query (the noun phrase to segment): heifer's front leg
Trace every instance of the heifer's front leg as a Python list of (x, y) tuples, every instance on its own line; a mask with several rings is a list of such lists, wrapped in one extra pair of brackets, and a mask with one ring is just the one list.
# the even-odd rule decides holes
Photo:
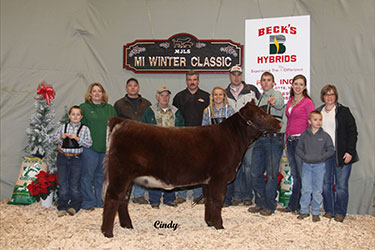
[(126, 191), (123, 199), (119, 206), (118, 213), (121, 227), (132, 229), (133, 229), (132, 223), (128, 212), (128, 205), (132, 188), (132, 184), (130, 183), (126, 189)]
[(208, 185), (202, 185), (203, 194), (205, 198), (205, 221), (209, 227), (212, 226), (213, 226), (213, 224), (211, 220), (210, 209), (211, 211), (210, 207), (212, 206), (212, 201), (209, 194), (209, 190)]
[(224, 229), (222, 221), (221, 211), (224, 200), (226, 188), (226, 182), (222, 180), (211, 180), (208, 187), (209, 191), (209, 200), (211, 201), (211, 205), (208, 207), (210, 216), (210, 222), (211, 220), (213, 226), (217, 229)]

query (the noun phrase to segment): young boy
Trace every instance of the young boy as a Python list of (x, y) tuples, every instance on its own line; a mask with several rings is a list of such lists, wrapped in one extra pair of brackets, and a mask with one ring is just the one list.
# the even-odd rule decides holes
[(325, 173), (325, 161), (334, 154), (334, 148), (332, 140), (328, 133), (324, 132), (322, 128), (322, 114), (318, 111), (312, 111), (309, 116), (309, 120), (308, 121), (311, 126), (306, 129), (301, 135), (296, 148), (296, 154), (303, 160), (302, 173), (302, 187), (300, 203), (301, 210), (298, 219), (303, 219), (309, 216), (310, 208), (310, 202), (312, 209), (312, 221), (315, 222), (320, 221), (320, 211), (323, 198), (322, 195), (324, 175)]
[[(253, 213), (259, 213), (264, 216), (270, 216), (276, 210), (277, 179), (281, 157), (284, 146), (284, 139), (285, 126), (283, 125), (281, 130), (276, 133), (267, 133), (258, 138), (253, 144), (253, 152), (251, 164), (251, 177), (255, 195), (255, 200), (256, 206), (248, 208), (248, 212)], [(273, 87), (275, 85), (274, 76), (269, 72), (264, 72), (261, 77), (261, 84), (263, 91), (257, 105), (282, 122), (284, 110), (284, 104), (283, 97), (280, 91), (276, 91)], [(267, 174), (267, 181), (265, 181), (264, 172)]]
[(80, 210), (82, 199), (80, 189), (81, 165), (81, 159), (80, 155), (83, 151), (83, 147), (91, 148), (92, 141), (88, 127), (81, 124), (82, 114), (81, 110), (79, 106), (72, 106), (69, 111), (69, 115), (70, 123), (65, 124), (60, 126), (56, 132), (54, 138), (54, 143), (58, 145), (58, 153), (56, 165), (57, 165), (59, 190), (58, 207), (57, 205), (58, 213), (58, 217), (64, 216), (67, 213), (73, 216), (75, 214)]

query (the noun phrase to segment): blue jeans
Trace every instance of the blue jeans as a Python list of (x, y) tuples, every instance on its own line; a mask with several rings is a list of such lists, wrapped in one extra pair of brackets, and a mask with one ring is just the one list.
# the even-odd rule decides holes
[[(202, 188), (200, 187), (195, 188), (191, 189), (192, 191), (193, 198), (197, 198), (201, 196), (202, 194)], [(177, 197), (181, 197), (185, 199), (187, 198), (187, 194), (188, 190), (191, 190), (189, 189), (181, 189), (183, 190), (177, 191)]]
[(160, 189), (149, 189), (149, 198), (150, 204), (160, 204), (160, 200), (162, 193), (164, 193), (163, 198), (163, 203), (166, 204), (167, 204), (175, 200), (176, 199), (175, 192), (174, 190), (168, 191), (163, 190), (163, 191)]
[(251, 174), (251, 163), (253, 151), (253, 146), (252, 146), (246, 150), (241, 163), (240, 167), (237, 172), (235, 180), (227, 186), (227, 190), (225, 198), (225, 203), (231, 204), (231, 200), (243, 201), (248, 200), (253, 200), (253, 190)]
[(88, 148), (84, 148), (82, 155), (82, 166), (81, 181), (82, 205), (82, 209), (87, 209), (91, 207), (103, 207), (103, 202), (101, 196), (102, 187), (104, 179), (103, 162), (104, 157), (105, 153), (99, 153), (93, 150)]
[(80, 190), (81, 166), (81, 155), (76, 156), (68, 157), (61, 153), (58, 153), (56, 162), (57, 168), (59, 188), (58, 197), (58, 202), (57, 210), (66, 210), (70, 208), (74, 208), (78, 212), (81, 207), (82, 198)]
[[(253, 150), (251, 172), (253, 186), (255, 194), (255, 202), (258, 207), (273, 211), (276, 209), (277, 201), (276, 203), (277, 187), (277, 178), (279, 170), (281, 156), (284, 147), (284, 143), (283, 136), (276, 136), (270, 137), (262, 136), (254, 142)], [(267, 181), (265, 181), (264, 172), (266, 172), (267, 177)]]
[(301, 194), (301, 181), (302, 163), (302, 159), (298, 156), (295, 153), (297, 144), (299, 140), (299, 138), (297, 139), (291, 140), (287, 140), (287, 144), (288, 160), (290, 165), (292, 177), (293, 179), (292, 194), (289, 201), (288, 207), (291, 211), (295, 211), (299, 210), (299, 206)]
[(144, 187), (137, 184), (133, 184), (133, 192), (134, 198), (135, 198), (143, 197), (144, 199), (145, 189)]
[[(323, 201), (325, 213), (329, 214), (333, 216), (337, 215), (345, 218), (347, 211), (348, 202), (349, 194), (348, 187), (348, 183), (351, 171), (352, 165), (351, 163), (343, 166), (344, 167), (337, 167), (336, 162), (335, 155), (326, 161), (326, 172), (324, 177), (323, 192)], [(336, 185), (336, 193), (334, 190), (334, 182)]]
[(301, 210), (300, 211), (301, 214), (310, 214), (310, 203), (312, 208), (312, 215), (320, 215), (321, 206), (323, 201), (322, 193), (323, 189), (323, 183), (325, 171), (325, 163), (320, 163), (312, 164), (303, 162), (302, 171), (302, 187), (300, 203)]

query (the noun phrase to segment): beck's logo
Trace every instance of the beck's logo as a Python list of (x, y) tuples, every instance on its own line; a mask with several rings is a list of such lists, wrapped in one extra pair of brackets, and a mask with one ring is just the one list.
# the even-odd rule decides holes
[(285, 36), (283, 35), (270, 35), (270, 40), (269, 53), (272, 54), (282, 54), (286, 52), (286, 47), (284, 44), (286, 40)]

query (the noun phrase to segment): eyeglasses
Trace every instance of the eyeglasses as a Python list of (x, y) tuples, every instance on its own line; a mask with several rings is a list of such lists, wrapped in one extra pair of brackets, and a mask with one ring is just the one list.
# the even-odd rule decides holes
[(325, 97), (330, 97), (335, 96), (335, 94), (324, 94)]

